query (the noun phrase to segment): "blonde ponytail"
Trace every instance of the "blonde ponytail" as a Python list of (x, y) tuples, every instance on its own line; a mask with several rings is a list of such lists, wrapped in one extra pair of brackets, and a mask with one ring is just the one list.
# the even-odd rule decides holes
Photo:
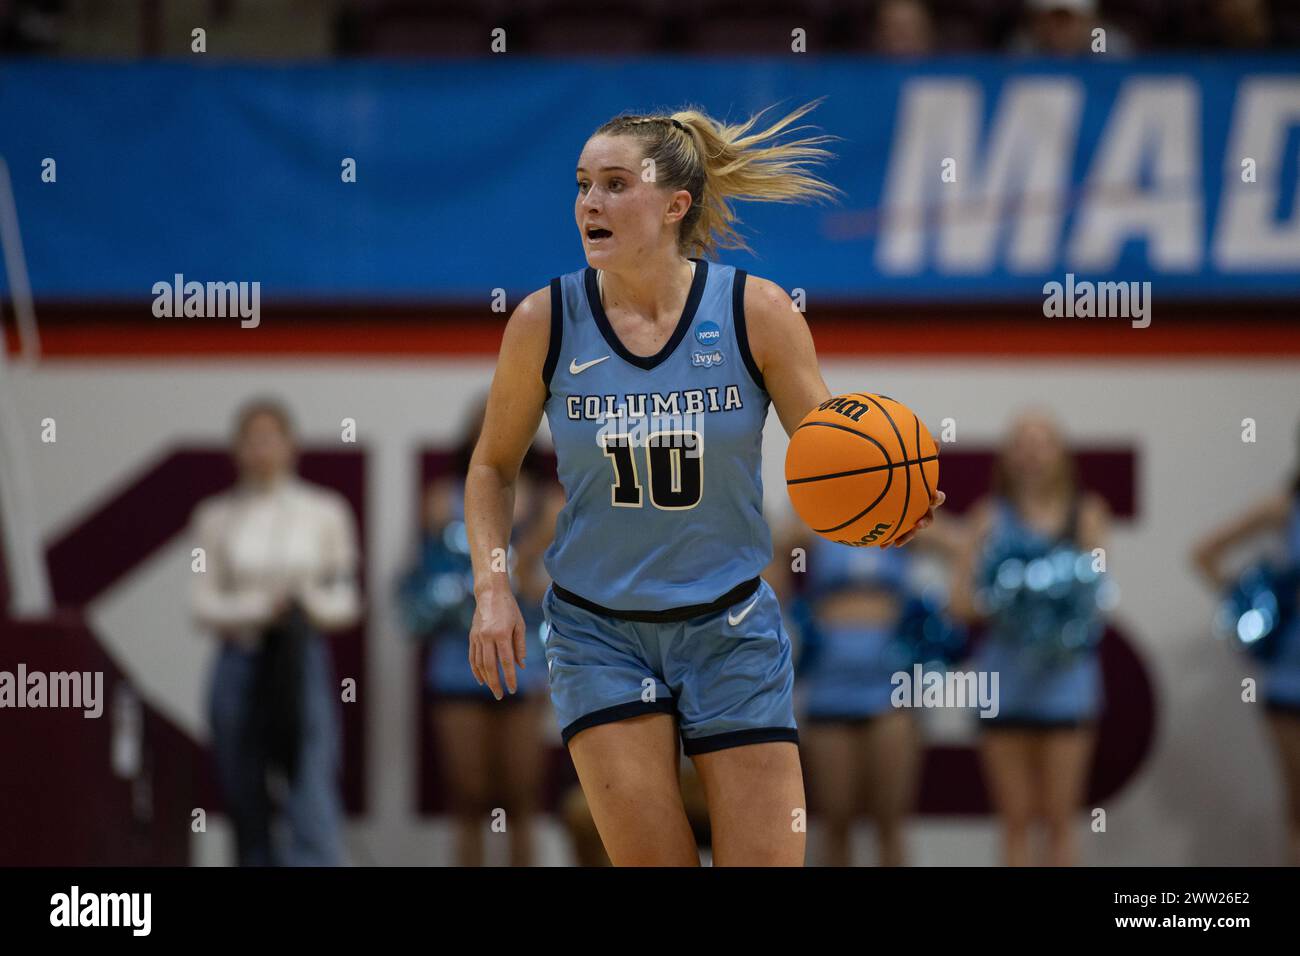
[(834, 156), (820, 145), (837, 139), (827, 135), (814, 135), (779, 143), (781, 132), (796, 132), (809, 127), (788, 127), (820, 104), (820, 99), (800, 107), (760, 132), (751, 132), (766, 109), (739, 125), (726, 125), (695, 109), (683, 109), (668, 115), (647, 116), (623, 115), (604, 123), (593, 135), (634, 135), (646, 142), (646, 158), (653, 160), (656, 182), (669, 190), (685, 189), (691, 193), (692, 206), (680, 224), (679, 247), (683, 253), (709, 257), (719, 248), (750, 249), (735, 227), (739, 220), (731, 206), (732, 201), (789, 202), (833, 199), (840, 191), (808, 170)]

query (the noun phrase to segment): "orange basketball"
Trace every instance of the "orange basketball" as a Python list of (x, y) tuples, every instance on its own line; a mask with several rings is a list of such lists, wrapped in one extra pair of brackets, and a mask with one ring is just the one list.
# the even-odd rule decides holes
[(927, 511), (938, 480), (938, 450), (932, 436), (913, 411), (885, 395), (850, 393), (833, 397), (812, 410), (793, 433), (784, 462), (787, 488), (795, 511), (812, 530), (826, 539), (853, 546), (885, 546), (912, 528)]

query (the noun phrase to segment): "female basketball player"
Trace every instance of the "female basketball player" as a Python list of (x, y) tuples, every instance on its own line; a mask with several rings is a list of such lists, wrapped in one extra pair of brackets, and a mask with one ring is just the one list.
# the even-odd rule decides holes
[[(1290, 864), (1300, 866), (1300, 614), (1276, 636), (1278, 647), (1268, 663), (1264, 676), (1264, 703), (1282, 771), (1287, 800)], [(1300, 468), (1297, 469), (1290, 486), (1264, 498), (1239, 516), (1214, 530), (1198, 543), (1194, 551), (1195, 563), (1206, 579), (1221, 593), (1231, 582), (1222, 564), (1228, 553), (1258, 536), (1270, 534), (1283, 537), (1286, 564), (1293, 568), (1300, 565)]]
[(761, 436), (770, 401), (788, 434), (817, 403), (828, 398), (806, 322), (777, 285), (704, 258), (719, 246), (741, 247), (730, 200), (796, 201), (832, 195), (833, 189), (806, 169), (827, 156), (820, 136), (779, 143), (776, 137), (815, 105), (810, 103), (757, 133), (754, 119), (727, 126), (691, 109), (666, 116), (619, 116), (600, 127), (585, 145), (577, 164), (575, 214), (589, 268), (560, 277), (522, 302), (507, 324), (483, 432), (468, 474), (466, 504), (478, 602), (470, 649), (471, 668), (497, 695), (516, 686), (515, 666), (523, 664), (523, 622), (498, 559), (508, 542), (516, 473), (544, 411), (548, 418), (567, 499), (545, 562), (554, 582), (545, 600), (552, 701), (602, 839), (614, 864), (699, 865), (678, 785), (678, 735), (699, 771), (708, 800), (716, 865), (800, 865), (804, 855), (804, 799), (791, 700), (792, 660), (775, 595), (759, 576), (771, 557), (771, 537), (762, 515)]
[[(1002, 821), (1006, 865), (1029, 865), (1031, 827), (1041, 813), (1048, 836), (1048, 865), (1071, 865), (1075, 862), (1074, 817), (1083, 799), (1094, 738), (1094, 725), (1102, 703), (1100, 665), (1095, 649), (1045, 660), (1042, 647), (1031, 644), (1028, 623), (992, 620), (974, 660), (979, 671), (999, 674), (997, 717), (980, 719), (983, 762), (992, 797)], [(981, 565), (1002, 546), (1028, 554), (1045, 553), (1055, 545), (1067, 545), (1083, 553), (1104, 546), (1109, 515), (1103, 498), (1079, 490), (1072, 459), (1058, 426), (1047, 416), (1030, 413), (1014, 422), (995, 469), (993, 495), (976, 505), (969, 520), (971, 535), (954, 571), (953, 612), (970, 620), (980, 617), (975, 580), (989, 574)]]

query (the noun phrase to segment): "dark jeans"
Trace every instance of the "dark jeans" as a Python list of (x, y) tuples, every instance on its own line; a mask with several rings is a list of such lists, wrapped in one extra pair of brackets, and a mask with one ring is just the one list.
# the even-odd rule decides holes
[(286, 840), (276, 841), (272, 833), (273, 805), (267, 782), (268, 761), (265, 745), (249, 736), (258, 653), (223, 640), (216, 662), (210, 690), (210, 722), (219, 782), (235, 829), (239, 866), (333, 866), (342, 863), (342, 809), (337, 778), (341, 753), (338, 692), (324, 639), (314, 638), (307, 642), (303, 678), (301, 739), (298, 770), (282, 807), (289, 832)]

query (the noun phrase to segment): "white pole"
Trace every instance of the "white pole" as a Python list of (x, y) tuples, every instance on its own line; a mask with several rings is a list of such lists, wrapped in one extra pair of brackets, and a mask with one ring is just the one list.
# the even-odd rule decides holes
[[(9, 612), (13, 617), (46, 616), (53, 610), (48, 573), (36, 520), (35, 494), (16, 406), (16, 368), (9, 366), (2, 321), (0, 321), (0, 527), (3, 531), (3, 548), (12, 590)], [(22, 247), (16, 208), (7, 162), (0, 156), (0, 234), (10, 294), (17, 320), (26, 372), (34, 368), (40, 354), (34, 307)]]

